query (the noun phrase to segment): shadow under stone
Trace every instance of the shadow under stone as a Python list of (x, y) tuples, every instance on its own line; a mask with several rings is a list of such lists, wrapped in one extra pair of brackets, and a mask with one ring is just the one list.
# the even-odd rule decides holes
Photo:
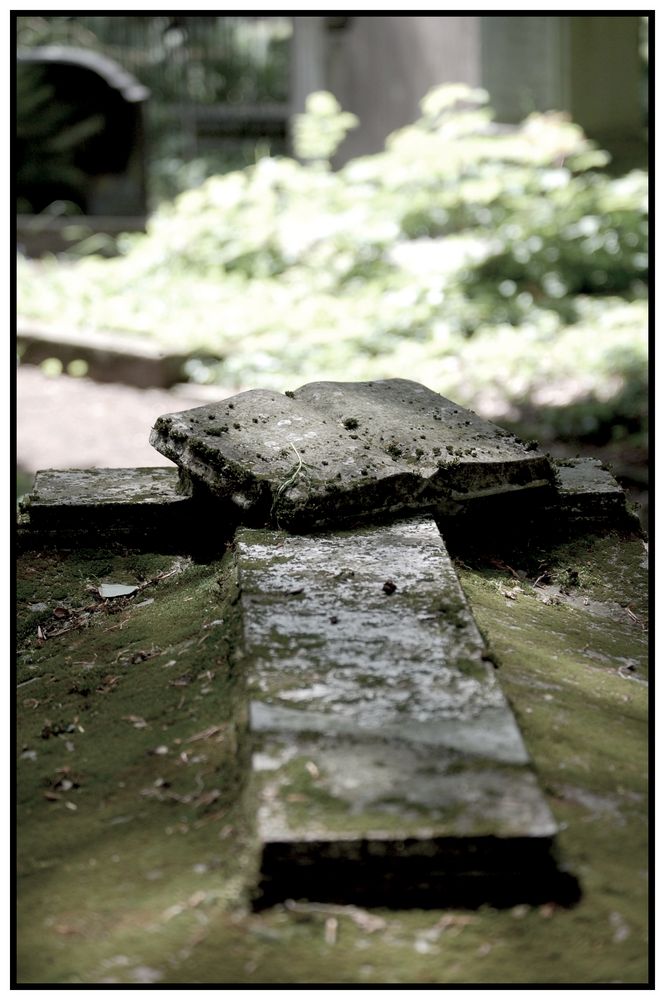
[(581, 900), (581, 890), (576, 877), (557, 866), (551, 838), (501, 838), (489, 837), (444, 837), (425, 842), (413, 839), (380, 842), (363, 840), (342, 844), (325, 841), (302, 843), (273, 842), (264, 847), (261, 879), (252, 905), (256, 911), (265, 909), (290, 899), (384, 908), (475, 909), (487, 905), (497, 908), (509, 908), (517, 904), (539, 905), (547, 902), (570, 907)]

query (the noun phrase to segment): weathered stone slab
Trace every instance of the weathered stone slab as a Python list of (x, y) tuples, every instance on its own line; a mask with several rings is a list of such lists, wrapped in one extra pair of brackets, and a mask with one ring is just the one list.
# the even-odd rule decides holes
[(603, 465), (600, 460), (592, 458), (574, 458), (554, 462), (558, 477), (557, 491), (558, 495), (558, 505), (563, 516), (570, 520), (576, 520), (604, 522), (608, 527), (619, 522), (639, 529), (639, 519), (627, 509), (625, 492), (612, 475)]
[[(58, 328), (36, 322), (19, 319), (17, 323), (17, 344), (22, 363), (36, 365), (49, 358), (58, 358), (64, 365), (81, 360), (86, 361), (89, 376), (100, 382), (116, 382), (143, 387), (156, 386), (168, 388), (182, 380), (187, 355), (167, 353), (157, 347), (153, 339), (134, 335), (124, 335), (117, 331), (75, 330)], [(95, 220), (95, 229), (99, 232), (100, 221)]]
[(244, 522), (273, 523), (290, 530), (305, 530), (401, 513), (454, 510), (471, 499), (550, 485), (555, 480), (547, 459), (502, 430), (419, 384), (401, 379), (354, 383), (315, 382), (286, 395), (266, 390), (251, 390), (230, 399), (158, 418), (150, 438), (155, 448), (178, 464), (198, 485), (234, 504)]
[(79, 523), (81, 518), (111, 519), (131, 517), (132, 512), (139, 510), (144, 517), (147, 509), (191, 507), (193, 501), (180, 490), (177, 469), (157, 468), (134, 468), (43, 470), (36, 472), (33, 488), (23, 504), (34, 526), (62, 525), (66, 522)]
[(556, 826), (540, 791), (519, 732), (434, 521), (425, 517), (384, 526), (308, 537), (254, 529), (238, 530), (236, 546), (245, 657), (249, 676), (252, 726), (258, 742), (253, 766), (260, 786), (259, 828), (263, 844), (262, 899), (271, 901), (293, 895), (379, 902), (408, 898), (425, 905), (433, 893), (440, 906), (462, 898), (474, 902), (530, 896), (525, 881), (540, 885), (554, 870), (548, 856)]
[(505, 551), (516, 545), (522, 548), (528, 538), (539, 545), (547, 545), (588, 532), (616, 531), (627, 534), (642, 534), (638, 516), (630, 508), (624, 491), (611, 474), (595, 458), (576, 458), (551, 461), (557, 476), (555, 488), (535, 502), (532, 492), (525, 490), (471, 500), (454, 511), (436, 511), (438, 524), (454, 555), (464, 558), (465, 553)]
[(68, 544), (83, 536), (109, 540), (116, 536), (138, 538), (142, 537), (172, 539), (176, 545), (180, 544), (205, 522), (206, 510), (181, 489), (177, 468), (158, 468), (42, 470), (36, 473), (32, 492), (21, 500), (20, 534), (23, 541), (29, 543), (31, 538), (63, 544)]

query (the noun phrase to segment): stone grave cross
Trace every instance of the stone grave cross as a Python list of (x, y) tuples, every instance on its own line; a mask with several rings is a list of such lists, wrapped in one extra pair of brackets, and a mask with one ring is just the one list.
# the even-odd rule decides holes
[[(582, 460), (557, 470), (544, 454), (421, 385), (401, 379), (359, 383), (314, 382), (288, 394), (256, 389), (219, 402), (158, 418), (150, 442), (179, 467), (180, 484), (176, 487), (171, 470), (138, 470), (147, 504), (177, 531), (207, 510), (210, 523), (238, 525), (234, 538), (242, 632), (240, 656), (247, 672), (262, 855), (261, 903), (301, 897), (370, 904), (461, 905), (568, 898), (575, 895), (574, 880), (559, 871), (552, 851), (556, 828), (483, 637), (474, 621), (444, 542), (461, 532), (503, 533), (521, 517), (582, 518), (587, 510), (623, 511), (623, 494), (599, 465)], [(70, 501), (72, 521), (79, 517), (86, 497), (111, 492), (108, 508), (117, 519), (130, 480), (82, 477), (73, 495), (71, 472), (36, 481), (30, 509), (32, 524), (48, 528), (48, 508)]]

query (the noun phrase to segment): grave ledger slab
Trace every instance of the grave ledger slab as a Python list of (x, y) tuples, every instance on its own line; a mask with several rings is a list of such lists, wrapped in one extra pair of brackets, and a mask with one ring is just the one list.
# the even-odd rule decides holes
[(621, 521), (626, 504), (613, 479), (596, 464), (577, 460), (556, 465), (532, 447), (417, 383), (396, 379), (364, 383), (313, 383), (286, 395), (257, 389), (211, 405), (157, 419), (150, 441), (179, 466), (179, 470), (96, 470), (40, 473), (22, 514), (23, 535), (64, 540), (86, 527), (135, 540), (155, 533), (184, 544), (202, 535), (223, 544), (239, 522), (234, 542), (242, 636), (235, 655), (245, 664), (250, 690), (262, 860), (259, 905), (297, 896), (374, 905), (497, 905), (577, 898), (577, 882), (557, 868), (553, 848), (556, 829), (489, 653), (470, 612), (436, 522), (466, 535), (471, 527), (529, 515), (537, 525), (553, 519), (580, 529)]
[(259, 834), (263, 846), (260, 905), (298, 896), (377, 905), (401, 902), (438, 906), (550, 898), (563, 888), (550, 852), (556, 827), (539, 787), (513, 714), (500, 688), (495, 669), (473, 619), (435, 523), (424, 516), (384, 526), (307, 536), (240, 528), (235, 540), (245, 659), (250, 688), (251, 722), (257, 741), (253, 767), (259, 788)]

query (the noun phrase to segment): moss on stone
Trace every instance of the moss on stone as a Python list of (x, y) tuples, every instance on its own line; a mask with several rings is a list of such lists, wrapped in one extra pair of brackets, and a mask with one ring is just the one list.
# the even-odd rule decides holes
[[(24, 628), (21, 650), (35, 660), (18, 695), (20, 865), (19, 980), (24, 984), (160, 984), (382, 985), (529, 984), (642, 985), (647, 982), (646, 686), (618, 672), (615, 657), (642, 659), (647, 635), (637, 622), (594, 619), (585, 609), (543, 604), (527, 582), (514, 602), (500, 592), (515, 580), (497, 567), (460, 569), (464, 587), (498, 664), (501, 677), (560, 828), (560, 859), (582, 880), (583, 900), (572, 909), (518, 907), (512, 911), (373, 911), (373, 925), (350, 909), (339, 911), (336, 943), (327, 943), (324, 933), (329, 911), (278, 907), (256, 915), (238, 906), (257, 865), (252, 829), (253, 801), (243, 790), (244, 702), (240, 664), (232, 656), (236, 586), (228, 560), (191, 566), (145, 592), (155, 603), (139, 609), (133, 601), (116, 614), (98, 615), (89, 628), (38, 644), (28, 604), (87, 600), (86, 581), (120, 572), (152, 575), (173, 564), (173, 555), (132, 567), (116, 553), (25, 555), (19, 560), (19, 628)], [(579, 570), (578, 594), (600, 601), (625, 602), (641, 618), (644, 596), (642, 542), (597, 535), (546, 551), (547, 557)], [(144, 662), (131, 663), (131, 654), (155, 645), (161, 651)], [(43, 739), (46, 721), (76, 728)], [(518, 553), (507, 560), (515, 570), (527, 566)], [(63, 789), (62, 777), (73, 773), (78, 787)]]

